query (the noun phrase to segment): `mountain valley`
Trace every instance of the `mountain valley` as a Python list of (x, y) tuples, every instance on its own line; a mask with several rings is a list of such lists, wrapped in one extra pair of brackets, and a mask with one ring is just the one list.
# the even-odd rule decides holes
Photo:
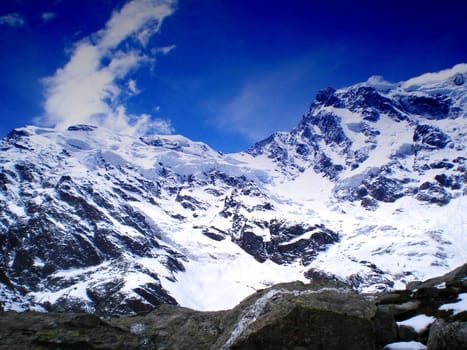
[(30, 126), (14, 129), (0, 144), (0, 308), (19, 311), (86, 312), (105, 317), (146, 312), (161, 304), (171, 304), (204, 311), (231, 309), (250, 294), (278, 283), (295, 281), (312, 282), (323, 278), (345, 283), (358, 293), (386, 292), (395, 289), (404, 289), (407, 283), (444, 274), (466, 262), (467, 184), (467, 64), (460, 64), (448, 70), (426, 74), (400, 83), (388, 83), (379, 76), (346, 88), (321, 90), (295, 128), (287, 132), (277, 132), (241, 153), (223, 154), (200, 142), (195, 142), (179, 135), (150, 135), (139, 138), (116, 134), (104, 128), (90, 125), (74, 125), (62, 130)]

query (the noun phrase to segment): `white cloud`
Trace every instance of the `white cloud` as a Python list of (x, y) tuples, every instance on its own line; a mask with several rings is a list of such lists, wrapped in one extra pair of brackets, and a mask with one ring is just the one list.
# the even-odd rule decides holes
[(128, 88), (132, 94), (136, 94), (139, 93), (139, 90), (136, 85), (136, 80), (132, 79), (131, 78), (128, 82)]
[(69, 62), (63, 67), (57, 70), (53, 76), (44, 79), (46, 91), (46, 100), (44, 105), (45, 115), (42, 121), (49, 125), (62, 129), (72, 124), (84, 123), (101, 125), (122, 133), (139, 135), (148, 132), (157, 132), (166, 133), (174, 131), (170, 122), (159, 119), (154, 120), (147, 114), (137, 116), (127, 113), (126, 109), (121, 102), (122, 97), (127, 97), (138, 93), (136, 81), (130, 78), (130, 74), (140, 68), (142, 64), (152, 62), (153, 58), (147, 56), (144, 52), (144, 47), (148, 42), (142, 43), (138, 38), (140, 33), (150, 30), (148, 37), (158, 31), (164, 18), (173, 13), (174, 1), (164, 0), (134, 0), (129, 2), (118, 11), (114, 11), (105, 28), (75, 44)]
[(44, 23), (46, 23), (50, 21), (56, 17), (56, 14), (52, 12), (45, 12), (41, 14), (41, 18)]
[[(169, 134), (175, 132), (170, 122), (170, 121), (162, 119), (153, 119), (149, 114), (135, 115), (128, 114), (124, 106), (120, 105), (116, 108), (115, 112), (111, 118), (104, 118), (100, 120), (99, 125), (113, 130), (118, 133), (134, 135), (142, 135), (151, 133)], [(95, 116), (95, 120), (99, 120), (99, 116)]]
[[(276, 131), (289, 130), (296, 125), (302, 114), (306, 112), (307, 106), (313, 96), (307, 93), (311, 87), (316, 65), (313, 60), (297, 60), (272, 69), (263, 71), (259, 74), (252, 76), (242, 85), (237, 94), (224, 103), (217, 102), (218, 111), (212, 122), (220, 129), (239, 133), (250, 141), (254, 142), (266, 137)], [(301, 96), (296, 92), (301, 91)]]
[(11, 27), (21, 27), (25, 25), (25, 21), (22, 15), (18, 13), (12, 13), (1, 16), (0, 17), (0, 25), (7, 25)]
[(163, 19), (173, 13), (173, 2), (169, 1), (139, 0), (135, 0), (128, 3), (118, 12), (114, 12), (111, 18), (107, 23), (105, 28), (100, 32), (101, 36), (100, 45), (103, 49), (113, 48), (131, 35), (137, 35), (145, 30), (147, 26), (151, 27), (153, 33), (158, 31), (162, 23)]
[(467, 63), (460, 63), (451, 68), (445, 69), (438, 72), (432, 73), (426, 73), (420, 76), (412, 78), (403, 83), (403, 88), (410, 88), (415, 86), (432, 84), (444, 80), (448, 79), (452, 77), (457, 73), (467, 73)]
[(167, 54), (171, 51), (176, 48), (176, 45), (170, 45), (170, 46), (155, 48), (154, 53), (159, 53)]

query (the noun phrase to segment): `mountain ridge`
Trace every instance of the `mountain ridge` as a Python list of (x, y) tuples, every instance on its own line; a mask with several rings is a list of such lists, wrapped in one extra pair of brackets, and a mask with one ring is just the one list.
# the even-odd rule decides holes
[(75, 125), (64, 131), (30, 126), (14, 130), (0, 142), (0, 244), (0, 292), (4, 301), (3, 308), (94, 312), (103, 316), (143, 311), (161, 303), (179, 304), (201, 310), (216, 310), (230, 307), (254, 291), (279, 282), (310, 279), (324, 274), (348, 282), (358, 291), (386, 290), (445, 272), (465, 262), (467, 258), (459, 247), (465, 242), (466, 172), (466, 63), (448, 70), (427, 74), (396, 84), (372, 77), (368, 82), (337, 90), (330, 88), (321, 90), (297, 126), (289, 132), (278, 132), (241, 153), (223, 154), (200, 142), (194, 142), (180, 135), (154, 135), (136, 139), (95, 126)]

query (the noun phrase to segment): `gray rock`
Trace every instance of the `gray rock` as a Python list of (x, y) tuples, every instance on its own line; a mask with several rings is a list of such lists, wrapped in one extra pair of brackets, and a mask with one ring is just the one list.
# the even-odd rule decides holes
[(428, 349), (431, 350), (467, 350), (467, 322), (448, 322), (441, 320), (436, 320), (430, 328), (430, 332), (428, 342)]
[(400, 337), (398, 337), (398, 331), (394, 316), (392, 313), (388, 312), (382, 307), (378, 306), (376, 314), (374, 319), (374, 323), (376, 332), (376, 342), (383, 345), (397, 341)]
[(3, 312), (0, 316), (0, 349), (16, 350), (33, 349), (37, 350), (56, 349), (136, 349), (138, 345), (138, 338), (125, 330), (113, 326), (90, 314), (62, 314), (29, 312), (25, 313)]
[(102, 320), (95, 315), (24, 312), (26, 313), (0, 312), (0, 349), (78, 349), (198, 349), (202, 350), (253, 349), (340, 349), (376, 349), (377, 328), (394, 326), (393, 319), (381, 317), (379, 322), (375, 323), (376, 306), (367, 298), (352, 291), (341, 282), (333, 281), (326, 281), (306, 285), (300, 282), (281, 284), (256, 293), (245, 300), (232, 310), (213, 312), (201, 312), (170, 305), (160, 305), (149, 313), (132, 316), (111, 318)]
[(397, 329), (398, 337), (400, 341), (410, 341), (415, 340), (417, 336), (417, 332), (411, 327), (410, 326), (400, 325)]
[(227, 349), (292, 349), (301, 347), (307, 349), (375, 349), (375, 331), (373, 319), (376, 314), (376, 307), (362, 296), (355, 294), (349, 290), (326, 287), (318, 290), (306, 289), (301, 291), (278, 288), (266, 291), (251, 304), (245, 308), (247, 312), (242, 314), (236, 325), (242, 325), (252, 312), (257, 314), (253, 321), (243, 330), (237, 326), (225, 341), (221, 338), (214, 348)]
[[(82, 349), (130, 349), (179, 350), (183, 349), (216, 350), (283, 349), (359, 349), (380, 349), (393, 342), (414, 340), (427, 345), (429, 350), (467, 350), (467, 323), (462, 315), (438, 310), (441, 304), (458, 300), (458, 293), (464, 293), (465, 265), (444, 276), (417, 284), (416, 291), (395, 291), (380, 295), (369, 295), (356, 294), (348, 285), (329, 276), (318, 274), (320, 278), (309, 284), (298, 282), (280, 284), (255, 293), (230, 310), (214, 312), (202, 312), (171, 305), (159, 305), (150, 311), (136, 315), (103, 319), (91, 314), (16, 312), (0, 312), (0, 350), (21, 349), (63, 350)], [(395, 320), (401, 321), (419, 314), (424, 314), (438, 318), (429, 329), (417, 335), (411, 327), (397, 326)]]

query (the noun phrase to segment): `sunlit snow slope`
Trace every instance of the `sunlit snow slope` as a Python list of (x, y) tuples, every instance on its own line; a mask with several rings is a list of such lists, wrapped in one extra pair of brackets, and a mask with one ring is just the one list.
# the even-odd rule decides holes
[(309, 110), (292, 131), (277, 133), (241, 153), (224, 155), (204, 144), (174, 135), (151, 136), (135, 139), (89, 125), (72, 126), (65, 131), (32, 127), (15, 129), (0, 144), (0, 302), (5, 309), (22, 309), (91, 311), (103, 315), (121, 314), (146, 310), (160, 303), (171, 303), (204, 310), (227, 309), (255, 290), (278, 282), (319, 278), (326, 274), (350, 282), (355, 289), (363, 291), (400, 287), (408, 281), (442, 274), (467, 261), (466, 245), (467, 211), (466, 92), (467, 64), (460, 64), (448, 70), (428, 74), (400, 83), (390, 83), (374, 76), (366, 82), (338, 90), (329, 88), (319, 92)]

